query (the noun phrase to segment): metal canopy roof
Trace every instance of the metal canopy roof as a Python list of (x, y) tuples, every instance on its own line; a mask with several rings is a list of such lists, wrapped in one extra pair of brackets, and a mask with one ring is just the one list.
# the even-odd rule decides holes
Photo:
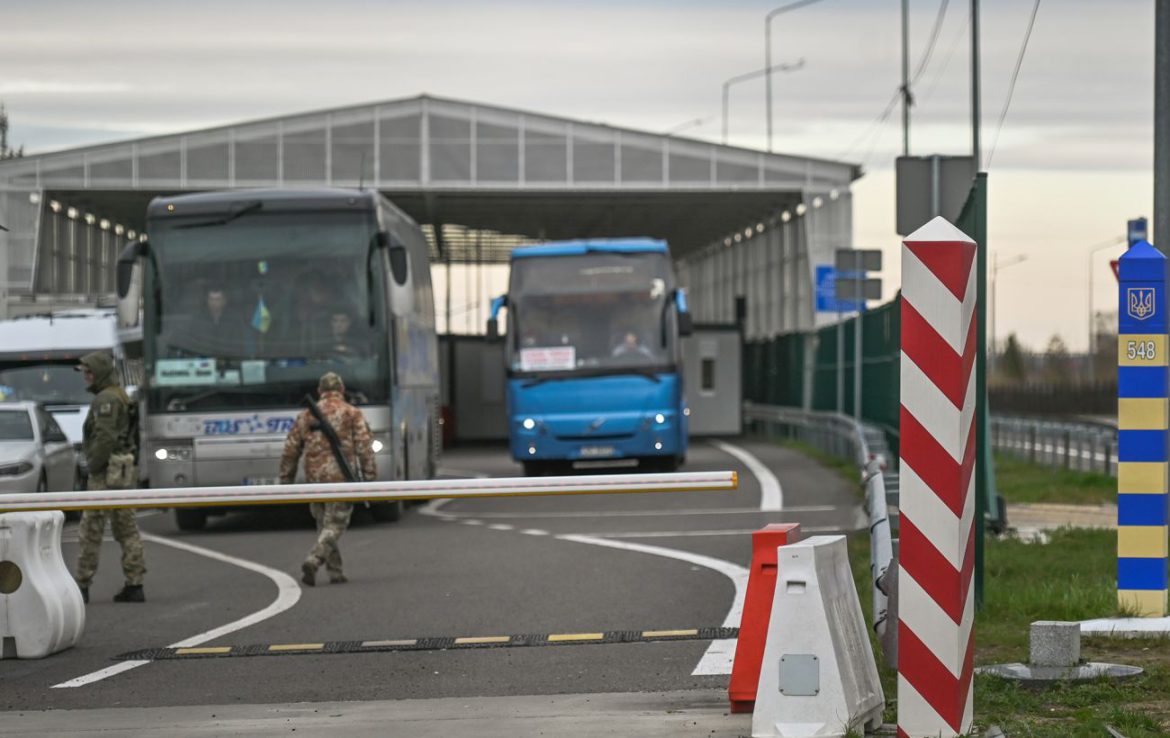
[[(781, 212), (813, 196), (846, 190), (861, 173), (859, 165), (746, 149), (462, 101), (419, 96), (49, 153), (0, 162), (0, 189), (37, 192), (64, 205), (141, 230), (148, 201), (155, 195), (223, 188), (361, 186), (378, 188), (423, 225), (444, 225), (441, 239), (428, 227), (436, 259), (499, 261), (518, 243), (546, 239), (643, 236), (666, 239), (675, 255), (683, 258), (726, 236), (774, 219)], [(10, 267), (34, 264), (34, 254), (16, 254)]]

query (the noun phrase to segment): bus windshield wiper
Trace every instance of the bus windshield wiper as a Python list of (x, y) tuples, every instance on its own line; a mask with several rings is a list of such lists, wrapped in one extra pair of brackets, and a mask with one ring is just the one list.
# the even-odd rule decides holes
[(225, 225), (246, 214), (263, 209), (263, 202), (256, 200), (236, 204), (230, 209), (227, 215), (217, 219), (192, 223), (180, 224), (175, 226), (176, 229), (190, 229)]

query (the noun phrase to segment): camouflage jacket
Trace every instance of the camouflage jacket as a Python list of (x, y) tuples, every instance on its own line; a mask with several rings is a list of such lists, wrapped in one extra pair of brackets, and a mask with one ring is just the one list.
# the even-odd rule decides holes
[(130, 450), (128, 435), (130, 431), (129, 398), (118, 382), (112, 360), (107, 354), (94, 352), (81, 359), (94, 373), (94, 383), (88, 388), (95, 396), (83, 425), (83, 435), (82, 450), (85, 455), (89, 474), (94, 477), (105, 473), (111, 454)]
[[(328, 439), (323, 432), (315, 428), (316, 420), (307, 408), (299, 414), (285, 441), (280, 467), (280, 480), (287, 485), (295, 480), (298, 462), (303, 453), (305, 481), (309, 483), (340, 483), (346, 480), (334, 456)], [(361, 479), (369, 481), (377, 478), (370, 431), (362, 413), (346, 402), (340, 392), (323, 392), (317, 405), (322, 414), (334, 429), (341, 442), (342, 452), (355, 475), (359, 469)]]

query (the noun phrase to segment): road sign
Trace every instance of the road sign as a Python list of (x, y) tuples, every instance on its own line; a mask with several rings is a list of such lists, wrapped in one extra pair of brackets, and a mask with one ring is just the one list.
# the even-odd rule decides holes
[(839, 272), (851, 271), (879, 272), (882, 268), (882, 251), (874, 249), (865, 250), (855, 249), (838, 249), (835, 253), (835, 266)]
[(837, 278), (836, 283), (836, 296), (838, 300), (846, 301), (877, 300), (881, 299), (882, 281), (878, 278)]
[(1127, 236), (1129, 248), (1139, 241), (1148, 241), (1148, 222), (1146, 218), (1142, 217), (1133, 219), (1127, 221)]
[(815, 308), (817, 312), (840, 313), (856, 312), (864, 308), (864, 304), (851, 300), (843, 300), (838, 297), (838, 281), (844, 281), (853, 276), (850, 272), (841, 273), (833, 265), (818, 265), (815, 269), (816, 281)]

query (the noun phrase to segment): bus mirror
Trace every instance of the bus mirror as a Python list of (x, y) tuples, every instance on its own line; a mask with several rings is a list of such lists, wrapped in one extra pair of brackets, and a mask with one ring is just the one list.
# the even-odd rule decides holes
[(492, 317), (487, 320), (487, 338), (491, 339), (495, 339), (499, 338), (498, 318)]
[(375, 245), (379, 248), (386, 248), (390, 243), (390, 237), (388, 232), (384, 231), (377, 231), (375, 238)]
[(130, 289), (134, 273), (134, 269), (145, 250), (145, 245), (137, 240), (127, 245), (119, 255), (116, 266), (116, 283), (117, 295), (119, 299), (125, 299)]
[(407, 250), (404, 244), (398, 243), (392, 243), (389, 248), (389, 252), (391, 272), (395, 283), (401, 286), (406, 284), (409, 274), (409, 262)]
[(678, 315), (678, 320), (679, 336), (689, 336), (693, 334), (694, 330), (693, 319), (691, 313), (687, 312), (680, 312)]

